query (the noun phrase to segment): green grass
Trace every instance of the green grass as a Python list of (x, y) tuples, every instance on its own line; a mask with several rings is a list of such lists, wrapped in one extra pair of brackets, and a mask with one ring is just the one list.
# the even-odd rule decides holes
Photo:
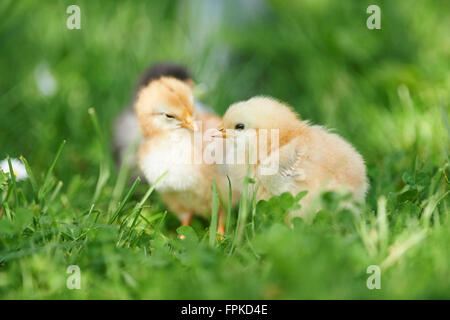
[[(78, 1), (82, 14), (82, 30), (66, 30), (65, 9), (72, 1), (43, 2), (6, 0), (0, 3), (0, 159), (21, 157), (30, 178), (20, 181), (0, 172), (0, 298), (137, 299), (271, 298), (275, 299), (358, 298), (450, 298), (449, 143), (450, 66), (449, 1), (375, 1), (382, 9), (382, 30), (367, 30), (365, 9), (372, 1), (336, 1), (330, 0), (249, 2), (228, 1), (222, 6), (213, 1), (128, 1), (108, 2)], [(304, 119), (332, 128), (355, 146), (365, 158), (371, 187), (364, 205), (351, 211), (342, 205), (342, 197), (331, 192), (322, 195), (323, 209), (310, 221), (296, 219), (292, 228), (284, 226), (284, 217), (303, 195), (285, 194), (262, 203), (243, 196), (237, 208), (226, 208), (231, 212), (224, 240), (219, 241), (215, 235), (217, 208), (213, 208), (212, 221), (195, 218), (191, 227), (180, 227), (176, 216), (165, 208), (154, 188), (142, 180), (130, 181), (128, 167), (115, 168), (110, 152), (111, 124), (116, 114), (130, 101), (137, 76), (150, 63), (162, 60), (180, 61), (190, 67), (196, 80), (207, 88), (200, 99), (222, 114), (231, 103), (259, 94), (272, 95), (292, 105)], [(81, 270), (81, 290), (66, 289), (67, 266), (78, 265)], [(381, 266), (381, 290), (367, 290), (367, 266)], [(39, 89), (36, 79), (48, 78), (47, 69), (56, 81), (55, 91), (45, 95)], [(214, 203), (227, 202), (228, 195), (214, 194)], [(256, 188), (249, 178), (247, 188)]]

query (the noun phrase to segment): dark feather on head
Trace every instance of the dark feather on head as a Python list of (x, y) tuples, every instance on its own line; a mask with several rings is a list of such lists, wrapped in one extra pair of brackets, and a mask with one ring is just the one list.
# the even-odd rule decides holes
[(156, 80), (164, 76), (174, 77), (175, 78), (182, 81), (186, 81), (191, 79), (191, 76), (188, 70), (183, 66), (172, 63), (158, 63), (147, 69), (141, 78), (139, 84), (139, 88), (143, 87), (148, 85), (151, 81)]

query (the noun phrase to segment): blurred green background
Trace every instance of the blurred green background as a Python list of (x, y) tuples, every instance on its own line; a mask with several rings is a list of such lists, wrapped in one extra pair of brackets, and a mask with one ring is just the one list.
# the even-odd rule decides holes
[[(222, 114), (231, 103), (258, 95), (273, 96), (293, 106), (303, 119), (332, 128), (354, 145), (366, 159), (371, 187), (367, 200), (367, 211), (376, 216), (377, 202), (380, 196), (387, 197), (394, 244), (395, 236), (416, 223), (410, 217), (418, 218), (434, 193), (438, 198), (448, 191), (448, 176), (450, 76), (450, 2), (445, 0), (399, 1), (347, 1), (325, 0), (286, 1), (236, 1), (61, 1), (1, 0), (0, 6), (0, 158), (25, 156), (38, 177), (43, 176), (62, 140), (67, 139), (67, 143), (55, 169), (55, 175), (65, 184), (53, 208), (55, 220), (66, 211), (78, 213), (88, 209), (97, 183), (99, 165), (105, 158), (88, 114), (88, 108), (95, 108), (106, 144), (110, 143), (113, 118), (131, 101), (138, 76), (152, 63), (163, 61), (180, 62), (190, 69), (196, 81), (206, 89), (200, 99)], [(343, 270), (351, 270), (365, 280), (365, 270), (356, 268), (372, 261), (360, 242), (340, 259), (335, 250), (346, 250), (349, 238), (339, 232), (332, 242), (317, 229), (309, 229), (300, 240), (287, 233), (274, 233), (273, 241), (261, 245), (276, 257), (263, 268), (255, 261), (237, 257), (231, 262), (215, 251), (207, 268), (211, 274), (194, 269), (195, 279), (183, 283), (184, 264), (175, 266), (178, 282), (156, 267), (140, 282), (149, 284), (137, 290), (132, 275), (145, 272), (141, 264), (123, 266), (130, 252), (109, 247), (102, 254), (118, 257), (111, 271), (99, 261), (90, 278), (111, 276), (114, 291), (105, 286), (73, 297), (122, 298), (306, 298), (340, 298), (373, 297), (364, 285), (348, 284), (353, 278)], [(450, 297), (448, 198), (444, 196), (433, 211), (441, 220), (441, 228), (430, 235), (413, 257), (390, 274), (399, 280), (379, 297), (413, 298)], [(50, 249), (37, 255), (21, 254), (0, 264), (0, 292), (6, 297), (71, 297), (67, 290), (63, 294), (49, 274), (65, 264), (67, 252), (59, 254)], [(312, 249), (285, 265), (274, 262), (292, 255), (290, 251), (277, 252), (276, 246), (295, 241), (324, 253), (319, 255)], [(68, 30), (66, 7), (75, 3), (81, 7), (81, 30)], [(368, 30), (366, 9), (372, 3), (381, 7), (381, 30)], [(2, 255), (26, 248), (30, 243), (14, 238), (0, 242)], [(99, 207), (108, 206), (116, 172), (111, 172), (111, 176), (98, 203)], [(86, 265), (95, 264), (96, 250), (102, 250), (94, 246), (81, 252)], [(329, 287), (337, 264), (341, 267), (336, 287)], [(228, 283), (231, 278), (241, 280), (242, 288)], [(437, 171), (441, 174), (436, 186), (430, 187)], [(248, 270), (255, 270), (255, 278), (246, 277)], [(295, 278), (301, 265), (304, 275)], [(393, 221), (394, 212), (404, 218)], [(110, 239), (99, 231), (98, 239)], [(358, 235), (355, 230), (350, 239)]]

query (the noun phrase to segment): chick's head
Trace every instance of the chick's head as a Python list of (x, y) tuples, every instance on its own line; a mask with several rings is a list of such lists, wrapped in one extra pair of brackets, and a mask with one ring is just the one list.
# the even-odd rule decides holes
[(248, 100), (236, 103), (230, 106), (223, 118), (223, 127), (219, 129), (223, 132), (223, 137), (239, 137), (243, 135), (248, 135), (249, 131), (256, 131), (257, 136), (261, 128), (268, 130), (274, 129), (279, 130), (280, 138), (282, 138), (290, 133), (299, 129), (302, 124), (297, 114), (288, 106), (272, 98), (266, 97), (254, 97)]
[(192, 92), (190, 86), (184, 82), (174, 78), (168, 77), (164, 77), (153, 81), (139, 91), (135, 104), (135, 108), (141, 130), (144, 136), (149, 136), (155, 132), (180, 129), (186, 130), (195, 130), (194, 121), (194, 102)]

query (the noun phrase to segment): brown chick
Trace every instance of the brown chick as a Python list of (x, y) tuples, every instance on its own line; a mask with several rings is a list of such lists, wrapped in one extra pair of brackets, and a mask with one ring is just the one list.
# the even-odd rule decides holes
[[(304, 216), (306, 212), (318, 210), (317, 206), (313, 205), (321, 192), (327, 190), (350, 192), (356, 201), (363, 201), (368, 187), (365, 164), (362, 157), (351, 145), (338, 135), (330, 132), (321, 126), (311, 125), (307, 122), (301, 120), (291, 108), (271, 98), (265, 97), (254, 97), (249, 100), (233, 104), (224, 115), (222, 131), (225, 138), (233, 140), (235, 147), (239, 139), (244, 139), (247, 147), (257, 146), (255, 153), (257, 155), (253, 163), (247, 151), (253, 148), (246, 149), (246, 162), (252, 164), (252, 173), (259, 187), (257, 191), (257, 200), (266, 199), (284, 192), (296, 194), (307, 189), (307, 194), (301, 201), (302, 208), (296, 212), (292, 212), (288, 220), (294, 216)], [(228, 164), (228, 171), (234, 187), (239, 188), (246, 174), (247, 164)], [(255, 132), (256, 140), (249, 139), (251, 131)], [(265, 143), (267, 152), (262, 152)], [(267, 136), (262, 136), (263, 131), (267, 132)]]
[[(190, 86), (184, 82), (171, 77), (163, 77), (157, 80), (152, 81), (139, 92), (135, 105), (136, 113), (143, 138), (138, 155), (138, 165), (151, 185), (167, 171), (167, 175), (156, 185), (156, 189), (169, 209), (178, 215), (183, 225), (188, 225), (194, 214), (206, 216), (211, 212), (212, 190), (213, 179), (215, 178), (218, 190), (221, 194), (226, 195), (228, 191), (228, 181), (223, 173), (226, 169), (217, 164), (207, 164), (201, 160), (204, 149), (209, 143), (194, 143), (194, 132), (201, 129), (204, 134), (208, 129), (215, 128), (221, 123), (221, 118), (211, 114), (202, 113), (196, 114), (194, 110), (194, 101)], [(224, 235), (224, 210), (220, 207), (218, 233)], [(216, 139), (209, 139), (213, 144)]]

